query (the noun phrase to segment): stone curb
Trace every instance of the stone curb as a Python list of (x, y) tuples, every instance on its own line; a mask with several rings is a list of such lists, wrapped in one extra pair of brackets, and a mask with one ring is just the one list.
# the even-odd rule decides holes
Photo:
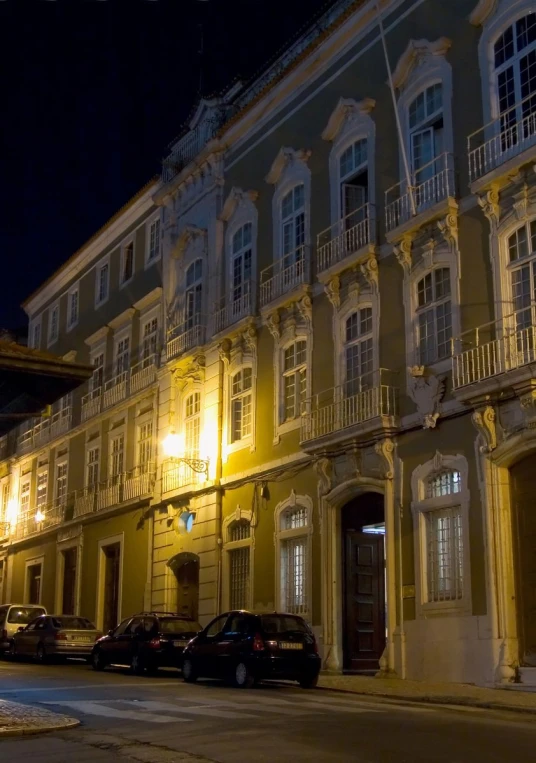
[(48, 710), (17, 702), (2, 700), (0, 702), (0, 737), (26, 736), (69, 729), (80, 725), (80, 721), (72, 717), (52, 712)]
[(28, 736), (69, 729), (79, 726), (81, 722), (77, 719), (65, 717), (64, 720), (53, 725), (40, 725), (22, 726), (10, 728), (0, 728), (0, 737)]
[(404, 701), (416, 704), (430, 704), (466, 707), (467, 706), (490, 710), (514, 712), (531, 715), (536, 715), (536, 707), (529, 707), (518, 705), (513, 705), (496, 702), (489, 702), (468, 698), (453, 696), (430, 696), (412, 697), (402, 694), (390, 694), (379, 692), (370, 692), (330, 687), (322, 686), (318, 686), (317, 689), (328, 692), (343, 694), (348, 694), (388, 700)]

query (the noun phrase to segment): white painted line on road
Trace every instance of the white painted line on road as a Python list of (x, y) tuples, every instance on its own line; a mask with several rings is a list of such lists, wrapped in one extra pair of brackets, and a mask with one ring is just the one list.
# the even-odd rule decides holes
[[(57, 702), (44, 702), (40, 704), (63, 706), (73, 710), (77, 710), (85, 714), (103, 716), (110, 718), (115, 718), (156, 723), (185, 722), (189, 722), (191, 719), (166, 716), (143, 712), (123, 710), (119, 710), (101, 702), (81, 701)], [(136, 703), (141, 705), (143, 703)]]
[(135, 705), (145, 707), (149, 710), (160, 711), (168, 711), (172, 710), (175, 712), (203, 716), (227, 718), (231, 719), (252, 718), (256, 716), (243, 712), (237, 712), (222, 710), (215, 707), (193, 707), (174, 705), (170, 703), (155, 701), (136, 701)]
[(126, 683), (104, 683), (69, 686), (50, 686), (42, 687), (20, 688), (6, 689), (0, 690), (0, 697), (6, 694), (14, 694), (40, 692), (50, 691), (54, 692), (59, 691), (65, 691), (94, 690), (99, 691), (111, 689), (130, 689), (134, 687), (161, 686), (176, 686), (176, 681), (164, 681), (151, 682), (143, 681), (134, 681)]

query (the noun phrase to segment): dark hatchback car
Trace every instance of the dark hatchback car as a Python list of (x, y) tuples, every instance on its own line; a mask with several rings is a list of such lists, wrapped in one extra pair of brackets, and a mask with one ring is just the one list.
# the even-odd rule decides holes
[(316, 686), (321, 665), (316, 639), (311, 629), (303, 618), (293, 614), (240, 611), (231, 611), (216, 618), (190, 642), (184, 651), (182, 671), (184, 680), (192, 683), (199, 677), (219, 678), (233, 682), (236, 686), (247, 688), (262, 680), (269, 679), (298, 681), (303, 688), (312, 688)]
[(96, 642), (91, 653), (91, 665), (96, 670), (102, 670), (111, 664), (129, 665), (133, 673), (155, 672), (159, 667), (181, 667), (183, 650), (188, 643), (201, 629), (199, 623), (190, 618), (173, 613), (151, 612), (137, 614), (122, 621), (118, 626)]

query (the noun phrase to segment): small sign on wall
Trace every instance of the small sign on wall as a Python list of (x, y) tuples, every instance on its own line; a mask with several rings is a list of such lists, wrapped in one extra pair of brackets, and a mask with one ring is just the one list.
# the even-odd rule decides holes
[(403, 585), (402, 590), (403, 595), (403, 599), (406, 599), (415, 598), (415, 585)]

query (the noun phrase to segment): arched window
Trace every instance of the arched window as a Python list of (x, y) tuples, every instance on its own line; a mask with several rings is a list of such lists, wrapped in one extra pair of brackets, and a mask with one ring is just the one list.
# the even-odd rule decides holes
[(282, 421), (289, 421), (300, 416), (307, 397), (307, 340), (299, 339), (283, 349), (283, 380)]
[(252, 434), (252, 367), (244, 367), (232, 375), (230, 382), (231, 390), (230, 388), (231, 407), (230, 413), (231, 423), (231, 442), (236, 442), (244, 439)]
[(418, 281), (416, 287), (416, 323), (418, 361), (420, 365), (427, 365), (450, 356), (452, 331), (450, 268), (435, 268)]
[(201, 393), (197, 391), (188, 395), (185, 402), (184, 435), (185, 453), (188, 458), (199, 458), (200, 437), (201, 423)]
[(231, 286), (231, 308), (233, 317), (242, 314), (244, 310), (249, 308), (249, 302), (251, 294), (252, 259), (252, 223), (248, 222), (237, 230), (232, 237)]
[(203, 265), (201, 259), (198, 259), (188, 267), (186, 274), (185, 309), (185, 317), (186, 329), (191, 328), (199, 323), (199, 318), (202, 311), (202, 277)]
[(250, 520), (243, 518), (233, 520), (228, 524), (224, 548), (227, 556), (226, 563), (228, 583), (228, 589), (227, 596), (229, 609), (247, 609), (250, 605), (250, 597), (251, 541), (251, 527)]
[(295, 186), (284, 196), (281, 202), (281, 226), (283, 269), (289, 268), (296, 263), (302, 261), (304, 256), (303, 248), (305, 243), (305, 188), (303, 183)]
[[(436, 175), (442, 168), (436, 167), (435, 159), (443, 154), (444, 148), (443, 87), (440, 82), (431, 85), (419, 93), (409, 105), (408, 110), (409, 144), (411, 167), (415, 178), (414, 183), (417, 187)], [(417, 206), (427, 200), (416, 198)]]
[(372, 307), (363, 307), (351, 314), (345, 321), (345, 340), (344, 344), (345, 374), (344, 393), (347, 398), (356, 395), (371, 385), (373, 380), (373, 332)]
[(368, 163), (368, 139), (359, 139), (347, 147), (339, 157), (339, 170), (341, 217), (344, 221), (344, 230), (350, 230), (367, 218), (366, 208), (369, 198)]
[(276, 507), (276, 541), (278, 565), (278, 604), (283, 611), (304, 616), (310, 616), (311, 612), (310, 589), (312, 524), (311, 526), (312, 500), (307, 496), (296, 496), (293, 492), (289, 499)]
[[(508, 268), (510, 272), (513, 309), (515, 314), (515, 328), (517, 332), (530, 327), (536, 325), (534, 311), (536, 300), (536, 219), (521, 226), (508, 237)], [(528, 336), (524, 338), (530, 343), (530, 348), (519, 347), (520, 350), (527, 349), (533, 350), (532, 343), (532, 337)]]

